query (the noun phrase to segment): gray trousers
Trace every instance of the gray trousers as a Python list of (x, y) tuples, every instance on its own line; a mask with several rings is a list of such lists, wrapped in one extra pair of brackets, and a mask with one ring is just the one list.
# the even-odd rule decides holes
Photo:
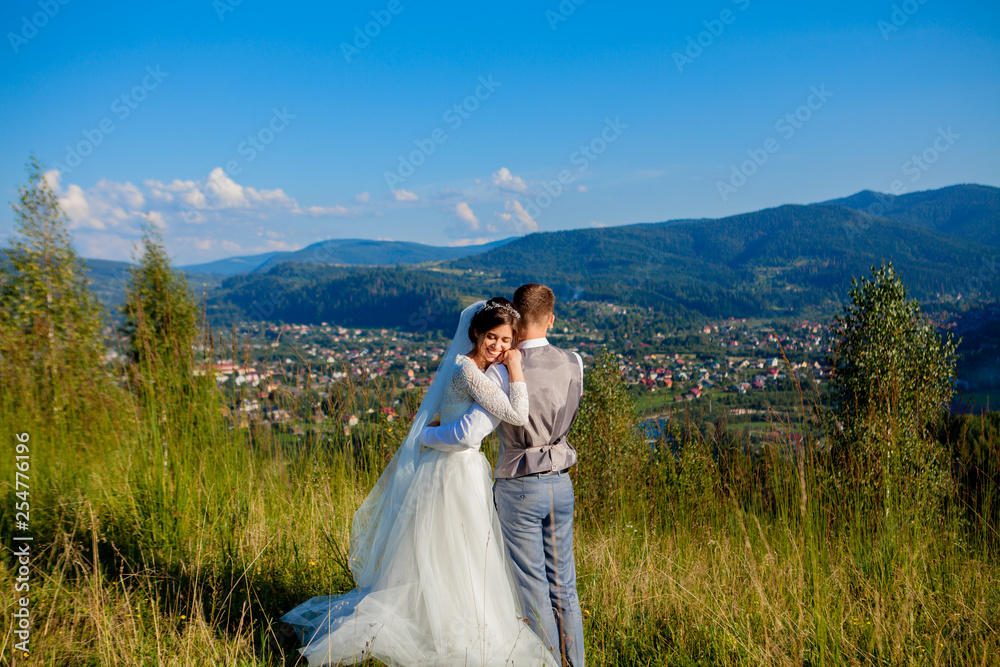
[(539, 635), (557, 658), (561, 655), (574, 667), (584, 667), (584, 645), (582, 616), (576, 585), (576, 574), (573, 550), (573, 525), (574, 497), (572, 482), (568, 474), (564, 473), (495, 480), (494, 497), (506, 547), (525, 613), (533, 630)]

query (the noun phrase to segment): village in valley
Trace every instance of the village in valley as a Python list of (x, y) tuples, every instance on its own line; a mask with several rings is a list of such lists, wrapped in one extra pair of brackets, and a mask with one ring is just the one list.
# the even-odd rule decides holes
[[(756, 320), (732, 318), (671, 330), (662, 317), (634, 319), (625, 324), (629, 309), (610, 303), (583, 304), (569, 317), (558, 321), (549, 334), (550, 342), (581, 354), (586, 369), (605, 349), (615, 356), (633, 398), (645, 418), (658, 418), (678, 409), (690, 409), (705, 402), (704, 412), (738, 421), (796, 407), (800, 391), (807, 401), (817, 401), (829, 384), (837, 340), (828, 323), (808, 319)], [(196, 375), (212, 374), (228, 399), (228, 414), (234, 427), (246, 427), (255, 421), (267, 422), (301, 435), (309, 423), (331, 425), (341, 421), (345, 434), (362, 422), (374, 420), (391, 422), (406, 416), (404, 395), (420, 396), (427, 388), (448, 345), (448, 337), (440, 330), (416, 333), (384, 328), (351, 328), (327, 322), (313, 324), (245, 323), (238, 338), (239, 357), (198, 364)], [(331, 400), (332, 388), (346, 382), (382, 384), (386, 404), (346, 408)], [(936, 317), (939, 328), (961, 332), (964, 325), (947, 312)], [(104, 360), (112, 362), (118, 354), (111, 350)], [(958, 380), (958, 386), (968, 388), (968, 381)], [(713, 400), (722, 411), (711, 407)]]

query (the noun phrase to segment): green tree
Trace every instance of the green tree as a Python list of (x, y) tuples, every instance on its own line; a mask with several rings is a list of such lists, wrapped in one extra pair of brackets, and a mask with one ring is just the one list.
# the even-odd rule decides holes
[(943, 339), (923, 314), (918, 301), (908, 299), (906, 288), (890, 263), (872, 269), (872, 279), (853, 280), (849, 303), (833, 323), (841, 338), (833, 360), (834, 452), (840, 477), (858, 482), (864, 501), (889, 514), (893, 505), (912, 502), (925, 509), (950, 491), (947, 451), (934, 441), (931, 429), (949, 408), (955, 371), (955, 345), (950, 333)]
[(134, 379), (155, 379), (167, 383), (177, 382), (182, 389), (192, 375), (194, 368), (194, 347), (198, 339), (198, 315), (197, 304), (189, 290), (184, 275), (172, 269), (158, 229), (153, 223), (147, 220), (143, 225), (142, 254), (136, 266), (131, 268), (126, 300), (120, 310), (125, 319), (121, 329), (128, 342), (128, 352)]
[(104, 310), (89, 288), (85, 266), (72, 247), (67, 222), (56, 195), (37, 160), (32, 155), (27, 164), (28, 183), (20, 188), (18, 202), (11, 204), (15, 214), (15, 227), (20, 236), (13, 239), (0, 268), (0, 383), (4, 408), (21, 411), (36, 408), (55, 419), (68, 418), (71, 413), (88, 410), (88, 398), (95, 398), (104, 375), (101, 371), (104, 348), (101, 333)]
[(569, 435), (569, 441), (574, 444), (579, 454), (574, 480), (579, 504), (588, 515), (601, 521), (613, 516), (644, 511), (648, 500), (645, 496), (650, 469), (650, 449), (638, 427), (639, 415), (635, 404), (629, 394), (617, 358), (605, 350), (587, 370), (585, 377), (585, 391), (576, 421)]

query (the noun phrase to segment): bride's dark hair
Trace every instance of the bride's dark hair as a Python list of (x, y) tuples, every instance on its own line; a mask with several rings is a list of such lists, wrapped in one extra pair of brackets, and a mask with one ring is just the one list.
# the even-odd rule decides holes
[(504, 324), (510, 325), (513, 333), (512, 347), (518, 342), (518, 328), (520, 315), (509, 300), (503, 297), (494, 297), (485, 303), (474, 315), (469, 326), (468, 335), (474, 345), (478, 344), (478, 334), (482, 334)]

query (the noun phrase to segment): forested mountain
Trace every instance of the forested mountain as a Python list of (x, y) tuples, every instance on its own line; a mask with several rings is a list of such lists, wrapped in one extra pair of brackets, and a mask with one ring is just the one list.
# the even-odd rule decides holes
[(511, 238), (478, 246), (444, 247), (407, 242), (384, 241), (364, 239), (331, 239), (315, 243), (294, 252), (275, 252), (252, 256), (230, 258), (204, 264), (183, 266), (181, 270), (230, 275), (235, 275), (252, 272), (267, 272), (275, 266), (288, 262), (367, 266), (389, 266), (399, 264), (415, 264), (455, 259), (480, 253), (507, 243)]
[(828, 205), (839, 205), (913, 225), (930, 229), (948, 235), (992, 246), (1000, 246), (1000, 188), (970, 184), (952, 186), (934, 190), (916, 192), (895, 196), (866, 190), (846, 198), (822, 202)]
[(317, 264), (285, 263), (266, 273), (254, 273), (227, 278), (209, 305), (209, 316), (217, 322), (228, 322), (237, 319), (313, 323), (325, 321), (345, 326), (396, 327), (411, 331), (423, 331), (452, 327), (462, 307), (480, 296), (478, 291), (466, 296), (466, 290), (485, 286), (445, 272), (405, 267), (340, 267)]
[[(914, 296), (923, 300), (975, 296), (996, 297), (997, 280), (977, 280), (975, 270), (995, 249), (919, 227), (833, 205), (786, 206), (715, 220), (658, 223), (530, 234), (473, 257), (454, 260), (435, 268), (417, 267), (370, 268), (284, 264), (269, 272), (227, 278), (211, 312), (220, 317), (239, 317), (239, 313), (294, 322), (332, 321), (347, 325), (396, 326), (411, 330), (445, 325), (465, 302), (492, 295), (510, 295), (519, 284), (532, 281), (549, 283), (564, 302), (583, 298), (653, 308), (687, 321), (707, 317), (774, 315), (815, 307), (831, 313), (847, 295), (852, 277), (867, 275), (871, 266), (891, 259)], [(443, 318), (429, 317), (428, 308), (452, 314)]]
[(241, 274), (250, 272), (272, 258), (292, 254), (291, 252), (276, 251), (256, 255), (232, 257), (206, 263), (181, 266), (177, 268), (186, 272), (200, 272), (224, 276)]
[[(296, 322), (328, 321), (346, 325), (400, 327), (411, 330), (442, 327), (465, 304), (479, 297), (511, 294), (518, 285), (530, 281), (550, 283), (564, 303), (580, 299), (654, 308), (679, 319), (780, 314), (816, 307), (831, 314), (848, 293), (851, 278), (868, 274), (870, 267), (891, 259), (914, 297), (927, 301), (967, 298), (997, 298), (1000, 286), (996, 257), (1000, 231), (1000, 189), (972, 184), (893, 197), (865, 190), (847, 198), (805, 206), (790, 205), (719, 219), (690, 220), (532, 234), (483, 246), (442, 248), (419, 244), (357, 240), (327, 240), (292, 253), (255, 256), (263, 264), (233, 277), (184, 270), (197, 296), (208, 290), (208, 310), (216, 322), (263, 318)], [(97, 294), (111, 307), (122, 301), (128, 263), (86, 259)], [(252, 256), (219, 261), (215, 270), (224, 271), (226, 261), (245, 268), (257, 260)]]
[(828, 303), (846, 294), (852, 276), (866, 275), (870, 266), (891, 259), (916, 297), (927, 299), (944, 294), (966, 293), (969, 267), (977, 266), (987, 250), (983, 246), (839, 206), (786, 206), (717, 220), (682, 223), (658, 223), (530, 235), (482, 255), (449, 263), (457, 268), (485, 270), (500, 275), (508, 285), (537, 279), (583, 299), (624, 299), (636, 305), (688, 309), (712, 316), (740, 313), (749, 314)]

